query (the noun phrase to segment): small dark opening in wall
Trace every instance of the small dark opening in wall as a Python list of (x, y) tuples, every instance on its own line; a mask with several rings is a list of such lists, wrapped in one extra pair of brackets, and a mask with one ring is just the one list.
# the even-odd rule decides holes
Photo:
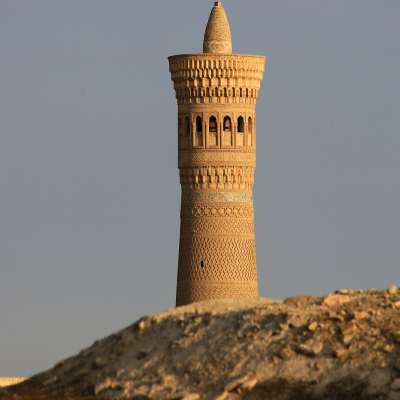
[(201, 264), (201, 268), (205, 267), (204, 266), (204, 262), (202, 259), (200, 263)]

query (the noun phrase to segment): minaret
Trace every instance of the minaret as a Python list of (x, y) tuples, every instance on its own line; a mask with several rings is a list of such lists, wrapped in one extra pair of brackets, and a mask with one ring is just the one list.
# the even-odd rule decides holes
[(178, 306), (208, 299), (258, 297), (252, 188), (254, 180), (256, 145), (256, 129), (255, 106), (264, 70), (265, 57), (260, 56), (232, 54), (231, 34), (227, 18), (220, 2), (215, 2), (208, 21), (203, 41), (203, 53), (169, 56), (169, 66), (178, 104), (178, 165), (182, 190), (181, 205), (181, 220), (176, 305)]

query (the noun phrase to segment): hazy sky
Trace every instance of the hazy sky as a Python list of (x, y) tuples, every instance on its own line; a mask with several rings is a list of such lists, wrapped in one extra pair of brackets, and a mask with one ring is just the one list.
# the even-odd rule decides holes
[[(0, 1), (0, 376), (31, 376), (140, 318), (174, 306), (179, 238), (180, 185), (177, 164), (177, 107), (167, 60), (168, 55), (202, 52), (203, 34), (214, 1), (175, 0), (127, 1)], [(322, 295), (341, 288), (386, 288), (393, 284), (400, 286), (400, 0), (351, 0), (227, 0), (222, 2), (230, 23), (234, 53), (266, 55), (266, 68), (257, 103), (257, 164), (254, 189), (255, 225), (259, 291), (261, 297), (280, 298), (304, 294)]]

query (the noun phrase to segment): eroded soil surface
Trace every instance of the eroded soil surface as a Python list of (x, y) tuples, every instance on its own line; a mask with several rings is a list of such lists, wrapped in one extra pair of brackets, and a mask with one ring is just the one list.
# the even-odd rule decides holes
[(222, 399), (343, 400), (400, 400), (400, 291), (394, 286), (387, 290), (341, 291), (337, 294), (319, 298), (304, 296), (278, 301), (263, 299), (220, 300), (203, 302), (166, 311), (159, 314), (145, 317), (128, 327), (95, 343), (75, 356), (59, 362), (50, 370), (37, 375), (20, 384), (0, 390), (0, 400), (17, 399), (101, 399), (170, 400)]

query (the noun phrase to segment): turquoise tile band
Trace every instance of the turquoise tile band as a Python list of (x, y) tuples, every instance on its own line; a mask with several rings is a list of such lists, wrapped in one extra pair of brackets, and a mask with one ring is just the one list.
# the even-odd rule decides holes
[(240, 202), (253, 202), (253, 198), (252, 194), (244, 193), (237, 193), (219, 192), (214, 193), (182, 193), (182, 202), (199, 202), (208, 201), (227, 202), (231, 201)]

